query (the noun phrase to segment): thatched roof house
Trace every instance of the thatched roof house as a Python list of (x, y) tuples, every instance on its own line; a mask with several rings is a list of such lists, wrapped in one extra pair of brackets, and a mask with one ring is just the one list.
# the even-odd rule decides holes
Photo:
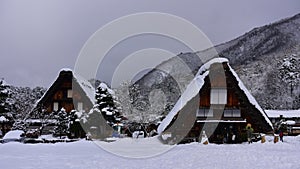
[(158, 128), (158, 131), (162, 137), (165, 133), (169, 137), (163, 137), (163, 141), (173, 144), (181, 142), (184, 140), (192, 139), (197, 140), (202, 132), (205, 131), (211, 142), (242, 142), (244, 139), (245, 127), (249, 122), (254, 129), (254, 132), (263, 133), (272, 132), (273, 130), (272, 124), (268, 117), (252, 95), (250, 93), (235, 72), (228, 63), (228, 60), (224, 58), (215, 58), (202, 65), (195, 77), (170, 112), (162, 122)]

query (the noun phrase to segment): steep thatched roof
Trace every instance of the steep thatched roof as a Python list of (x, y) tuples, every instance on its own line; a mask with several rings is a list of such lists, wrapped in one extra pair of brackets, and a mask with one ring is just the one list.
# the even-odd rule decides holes
[(238, 76), (228, 63), (228, 60), (224, 58), (214, 58), (201, 66), (198, 72), (195, 77), (187, 87), (185, 91), (179, 99), (173, 108), (159, 126), (158, 128), (158, 132), (161, 133), (166, 130), (171, 123), (174, 118), (187, 104), (190, 100), (197, 96), (199, 92), (204, 85), (205, 81), (205, 78), (208, 78), (210, 70), (211, 65), (215, 63), (223, 63), (224, 67), (230, 76), (233, 83), (235, 87), (236, 93), (238, 94), (243, 106), (247, 108), (250, 117), (251, 123), (260, 127), (261, 132), (267, 132), (273, 130), (272, 124), (266, 114), (254, 98), (247, 89)]

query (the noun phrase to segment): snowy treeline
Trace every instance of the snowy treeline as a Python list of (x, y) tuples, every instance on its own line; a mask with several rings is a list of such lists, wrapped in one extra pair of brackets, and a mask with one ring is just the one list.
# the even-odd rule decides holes
[(276, 63), (276, 68), (273, 72), (268, 75), (265, 87), (269, 89), (265, 93), (264, 98), (260, 98), (265, 109), (285, 109), (286, 106), (290, 109), (300, 109), (300, 53), (296, 54), (292, 53), (293, 54), (286, 55)]
[(149, 98), (145, 99), (143, 98), (143, 94), (141, 94), (142, 90), (140, 89), (139, 85), (130, 83), (131, 82), (123, 82), (119, 87), (115, 89), (116, 93), (116, 95), (121, 105), (122, 109), (123, 115), (128, 118), (128, 120), (132, 122), (143, 123), (154, 123), (160, 120), (160, 119), (165, 113), (168, 107), (166, 98), (163, 92), (159, 90), (154, 90), (150, 92)]
[(27, 114), (31, 111), (36, 101), (44, 94), (45, 90), (45, 88), (41, 87), (36, 87), (32, 89), (28, 87), (17, 87), (10, 85), (6, 84), (5, 80), (0, 80), (0, 95), (1, 93), (0, 100), (0, 114), (5, 116), (14, 121), (24, 119)]
[(36, 87), (32, 89), (28, 87), (19, 87), (11, 86), (11, 93), (10, 97), (11, 105), (11, 112), (14, 112), (16, 120), (17, 119), (22, 119), (33, 109), (34, 105), (37, 101), (37, 100), (41, 98), (44, 93), (45, 93), (46, 89), (42, 87)]
[[(280, 76), (285, 83), (290, 85), (287, 86), (288, 88), (289, 86), (291, 95), (293, 95), (293, 90), (296, 89), (296, 91), (298, 86), (299, 88), (300, 82), (300, 57), (295, 54), (293, 54), (284, 58), (279, 69), (280, 73)], [(300, 93), (300, 92), (296, 92), (299, 93)], [(300, 97), (300, 94), (299, 95)]]

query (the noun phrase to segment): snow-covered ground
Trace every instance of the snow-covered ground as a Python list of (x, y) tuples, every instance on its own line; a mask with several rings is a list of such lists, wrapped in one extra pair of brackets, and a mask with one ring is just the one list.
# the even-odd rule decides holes
[[(297, 137), (285, 137), (285, 142), (273, 144), (271, 137), (267, 137), (267, 142), (263, 144), (259, 143), (261, 142), (250, 144), (221, 145), (211, 144), (206, 145), (195, 143), (170, 147), (165, 145), (161, 145), (154, 139), (141, 139), (137, 140), (129, 139), (125, 139), (112, 143), (98, 143), (102, 146), (106, 144), (106, 148), (110, 147), (112, 151), (117, 151), (134, 156), (140, 153), (148, 152), (153, 155), (156, 151), (161, 149), (164, 153), (155, 156), (150, 158), (134, 158), (122, 157), (106, 151), (93, 142), (84, 140), (71, 143), (43, 144), (30, 144), (12, 143), (0, 144), (0, 168), (7, 169), (45, 169), (77, 169), (126, 168), (130, 169), (135, 168), (181, 168), (270, 168), (274, 169), (291, 168), (295, 169), (300, 167), (299, 159), (300, 153), (300, 136)], [(140, 151), (141, 146), (144, 151)]]

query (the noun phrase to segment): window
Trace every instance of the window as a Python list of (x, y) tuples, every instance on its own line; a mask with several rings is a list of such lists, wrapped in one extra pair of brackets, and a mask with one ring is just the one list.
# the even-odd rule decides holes
[(226, 104), (227, 102), (227, 89), (211, 89), (211, 95), (210, 99), (211, 97), (210, 102), (212, 104)]
[(211, 109), (210, 108), (206, 115), (208, 117), (213, 117), (213, 110)]
[(232, 117), (241, 117), (241, 111), (238, 109), (234, 109), (232, 112)]
[(78, 102), (77, 108), (80, 113), (83, 109), (83, 103), (82, 102)]
[(53, 111), (58, 111), (59, 107), (59, 106), (58, 102), (54, 102), (53, 105)]
[(205, 109), (201, 108), (202, 109), (199, 109), (197, 113), (197, 117), (213, 117), (213, 110), (209, 109)]
[(67, 89), (67, 98), (72, 98), (73, 93), (72, 90), (73, 89), (69, 89), (68, 91)]
[(205, 117), (205, 110), (207, 109), (199, 109), (197, 113), (197, 117)]
[(230, 110), (226, 109), (225, 111), (224, 109), (224, 117), (232, 117), (232, 110)]
[(225, 118), (226, 117), (241, 117), (241, 111), (238, 109), (225, 109), (223, 114)]

